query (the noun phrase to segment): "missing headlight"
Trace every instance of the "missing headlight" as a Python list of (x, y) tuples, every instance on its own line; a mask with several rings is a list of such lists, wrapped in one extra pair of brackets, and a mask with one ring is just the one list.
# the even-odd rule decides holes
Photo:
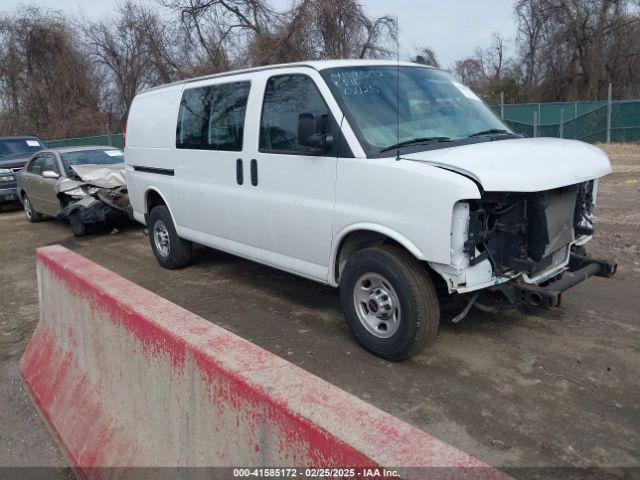
[(575, 218), (579, 187), (576, 185), (547, 191), (528, 193), (486, 192), (481, 199), (470, 202), (471, 206), (468, 239), (465, 243), (465, 250), (470, 260), (470, 265), (474, 265), (486, 259), (490, 260), (495, 274), (501, 276), (510, 272), (534, 274), (553, 265), (567, 256), (563, 254), (575, 238)]

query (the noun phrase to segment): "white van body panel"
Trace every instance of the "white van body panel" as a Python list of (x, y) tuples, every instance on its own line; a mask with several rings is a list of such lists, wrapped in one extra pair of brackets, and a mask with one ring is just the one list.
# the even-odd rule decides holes
[[(176, 191), (180, 193), (180, 200), (176, 206), (175, 228), (183, 238), (245, 257), (253, 259), (255, 254), (251, 223), (247, 220), (251, 214), (253, 192), (247, 188), (240, 188), (236, 183), (236, 159), (244, 159), (246, 169), (249, 159), (249, 150), (246, 141), (242, 151), (182, 150), (176, 148), (175, 143), (178, 106), (176, 106), (173, 133), (173, 154), (176, 159), (174, 183)], [(246, 112), (247, 118), (254, 113), (250, 107), (257, 102), (257, 89), (253, 87), (254, 79), (247, 75), (239, 75), (232, 78), (206, 80), (185, 85), (182, 94), (185, 90), (234, 82), (251, 82), (252, 86)], [(245, 121), (245, 138), (249, 138), (257, 134), (253, 123)]]
[(262, 111), (262, 94), (265, 90), (268, 79), (273, 76), (298, 74), (307, 76), (313, 80), (334, 118), (340, 123), (342, 114), (319, 74), (316, 70), (305, 67), (293, 67), (272, 71), (266, 70), (254, 74), (255, 88), (259, 98), (251, 105), (252, 111), (246, 114), (251, 119), (254, 134), (247, 137), (246, 141), (252, 158), (257, 160), (259, 168), (259, 182), (257, 188), (252, 189), (255, 199), (250, 218), (253, 227), (256, 259), (260, 262), (304, 275), (325, 282), (327, 281), (330, 250), (331, 251), (337, 158), (322, 155), (314, 156), (295, 154), (266, 153), (259, 151), (259, 127)]
[[(513, 139), (444, 148), (403, 155), (398, 160), (392, 150), (387, 158), (369, 158), (320, 73), (325, 68), (360, 65), (397, 65), (393, 62), (364, 60), (316, 62), (269, 67), (207, 77), (151, 89), (136, 96), (130, 109), (125, 152), (127, 183), (134, 218), (145, 224), (148, 192), (155, 191), (165, 200), (180, 237), (336, 286), (339, 282), (335, 264), (342, 242), (354, 231), (372, 231), (393, 239), (420, 260), (428, 263), (447, 283), (451, 291), (467, 291), (507, 280), (494, 277), (488, 259), (472, 266), (463, 258), (464, 230), (469, 224), (464, 202), (481, 198), (482, 191), (537, 192), (594, 179), (611, 172), (607, 157), (598, 149), (580, 142), (546, 139)], [(258, 150), (263, 96), (270, 76), (301, 73), (312, 78), (340, 128), (340, 141), (348, 144), (352, 157), (268, 153)], [(182, 93), (187, 89), (243, 81), (252, 82), (245, 114), (243, 151), (176, 149), (176, 129)], [(258, 185), (250, 185), (250, 161), (258, 161)], [(236, 183), (236, 161), (243, 160), (244, 186)], [(163, 174), (147, 170), (159, 169)]]
[(179, 103), (182, 87), (175, 86), (160, 90), (153, 90), (137, 95), (132, 103), (128, 119), (127, 136), (127, 146), (131, 149), (141, 148), (148, 149), (171, 149), (175, 143), (175, 121), (177, 117), (176, 107)]
[(384, 234), (404, 245), (417, 259), (448, 264), (450, 260), (450, 236), (453, 208), (454, 204), (462, 199), (476, 199), (481, 195), (477, 187), (471, 180), (458, 174), (434, 166), (391, 158), (369, 159), (368, 158), (339, 159), (336, 197), (333, 252), (337, 251), (345, 234), (355, 230), (354, 225), (362, 224), (379, 226), (373, 230)]
[(142, 166), (156, 168), (174, 168), (175, 133), (177, 113), (182, 87), (178, 86), (172, 86), (164, 89), (145, 92), (136, 96), (131, 104), (127, 125), (125, 160), (127, 166), (125, 172), (128, 190), (136, 194), (129, 196), (134, 216), (138, 221), (142, 221), (146, 212), (146, 203), (147, 193), (151, 190), (158, 192), (170, 208), (175, 205), (173, 195), (174, 184), (170, 176), (134, 171), (135, 166)]
[[(258, 143), (263, 95), (268, 78), (275, 75), (303, 74), (312, 78), (336, 120), (343, 123), (343, 141), (353, 141), (353, 150), (364, 156), (352, 130), (343, 119), (339, 108), (317, 71), (308, 67), (301, 66), (196, 81), (163, 89), (154, 89), (137, 96), (131, 107), (127, 136), (127, 175), (134, 197), (131, 202), (134, 218), (145, 223), (146, 196), (134, 192), (158, 191), (170, 207), (178, 234), (183, 238), (327, 283), (332, 241), (337, 157), (286, 155), (259, 152)], [(185, 89), (250, 80), (251, 86), (246, 112), (243, 150), (239, 152), (177, 149), (175, 145), (176, 125), (180, 100)], [(133, 126), (144, 122), (147, 112), (163, 119), (153, 123), (164, 125), (155, 135), (166, 137), (162, 145), (146, 127), (138, 129)], [(175, 174), (159, 180), (158, 175), (133, 170), (135, 165), (171, 169)], [(259, 161), (259, 187), (247, 186), (251, 159)], [(245, 186), (236, 185), (236, 162), (242, 158), (244, 165)], [(147, 98), (151, 101), (160, 98), (161, 110), (148, 108)], [(140, 161), (146, 156), (157, 155), (155, 161)], [(141, 149), (139, 145), (147, 143), (150, 147)], [(164, 152), (168, 153), (171, 159), (165, 159)]]

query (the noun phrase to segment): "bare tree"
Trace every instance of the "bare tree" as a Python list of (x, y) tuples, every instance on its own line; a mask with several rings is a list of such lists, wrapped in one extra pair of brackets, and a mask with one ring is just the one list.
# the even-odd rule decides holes
[(60, 13), (52, 11), (43, 12), (37, 7), (24, 7), (17, 14), (0, 16), (0, 108), (4, 113), (0, 127), (3, 133), (27, 133), (49, 138), (94, 134), (102, 129), (104, 120), (99, 112), (100, 79), (87, 56), (76, 44), (77, 34)]
[(395, 51), (396, 28), (395, 20), (387, 16), (372, 18), (368, 16), (361, 5), (353, 0), (302, 0), (284, 17), (291, 20), (283, 23), (278, 32), (281, 39), (281, 49), (287, 51), (299, 45), (295, 60), (357, 58), (373, 58), (386, 57)]
[(435, 53), (431, 48), (427, 47), (423, 47), (418, 50), (416, 54), (411, 60), (416, 63), (435, 67), (439, 68), (440, 66), (439, 62)]
[(522, 0), (516, 3), (515, 10), (516, 19), (518, 23), (518, 37), (520, 45), (522, 69), (523, 71), (523, 82), (525, 86), (533, 86), (537, 81), (537, 61), (542, 40), (543, 16), (537, 8), (537, 0)]
[(197, 53), (202, 63), (208, 65), (210, 71), (216, 71), (229, 69), (236, 63), (242, 64), (247, 60), (243, 54), (247, 44), (256, 37), (269, 36), (277, 25), (281, 24), (281, 17), (262, 0), (159, 0), (159, 3), (178, 15), (187, 39), (191, 46)]
[(128, 0), (117, 7), (117, 12), (115, 22), (111, 19), (95, 23), (83, 22), (83, 32), (88, 44), (93, 58), (103, 69), (113, 85), (112, 99), (109, 106), (114, 109), (120, 117), (124, 117), (132, 100), (142, 87), (149, 86), (152, 82), (153, 65), (150, 58), (147, 54), (146, 41), (146, 32), (137, 21), (140, 14), (140, 8)]
[(505, 93), (506, 101), (515, 103), (520, 100), (521, 92), (519, 86), (520, 70), (518, 62), (506, 55), (505, 41), (499, 33), (493, 32), (491, 45), (487, 48), (478, 47), (472, 56), (455, 62), (453, 66), (454, 71), (462, 81), (484, 97), (489, 103), (496, 103), (500, 100), (501, 94)]
[(613, 83), (619, 95), (640, 95), (640, 89), (636, 72), (640, 70), (640, 8), (636, 0), (520, 0), (516, 3), (515, 12), (519, 27), (518, 41), (523, 67), (523, 83), (528, 87), (530, 97), (543, 100), (599, 99), (605, 97), (608, 83)]
[(236, 66), (260, 65), (302, 60), (330, 58), (372, 58), (388, 56), (392, 50), (390, 46), (395, 38), (395, 25), (391, 17), (370, 18), (357, 0), (298, 0), (287, 11), (276, 11), (265, 0), (161, 0), (162, 4), (180, 15), (181, 22), (190, 33), (192, 45), (204, 53), (205, 61), (215, 69), (226, 69)]

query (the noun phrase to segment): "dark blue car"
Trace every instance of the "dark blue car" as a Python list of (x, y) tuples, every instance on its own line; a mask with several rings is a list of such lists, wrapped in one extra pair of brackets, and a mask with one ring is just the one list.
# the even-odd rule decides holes
[(36, 152), (46, 148), (43, 142), (36, 137), (30, 136), (21, 136), (19, 137), (0, 137), (0, 206), (6, 203), (18, 201), (16, 187), (15, 174), (22, 169), (25, 164), (31, 157)]

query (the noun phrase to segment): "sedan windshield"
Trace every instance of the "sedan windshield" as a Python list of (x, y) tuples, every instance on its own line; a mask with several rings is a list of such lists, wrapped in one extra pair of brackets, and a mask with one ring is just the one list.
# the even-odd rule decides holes
[(365, 66), (328, 69), (322, 73), (368, 154), (379, 154), (394, 148), (423, 145), (422, 150), (434, 145), (444, 146), (453, 145), (462, 140), (480, 141), (479, 136), (512, 133), (489, 108), (469, 88), (458, 82), (445, 72), (429, 68), (405, 66)]
[(70, 166), (81, 165), (95, 164), (98, 165), (124, 163), (124, 156), (122, 151), (117, 149), (110, 149), (108, 150), (100, 149), (94, 150), (84, 150), (62, 153), (60, 154), (67, 176), (72, 177), (76, 176)]
[(40, 141), (34, 138), (9, 138), (7, 139), (0, 139), (0, 157), (9, 155), (34, 153), (44, 149), (45, 147)]

